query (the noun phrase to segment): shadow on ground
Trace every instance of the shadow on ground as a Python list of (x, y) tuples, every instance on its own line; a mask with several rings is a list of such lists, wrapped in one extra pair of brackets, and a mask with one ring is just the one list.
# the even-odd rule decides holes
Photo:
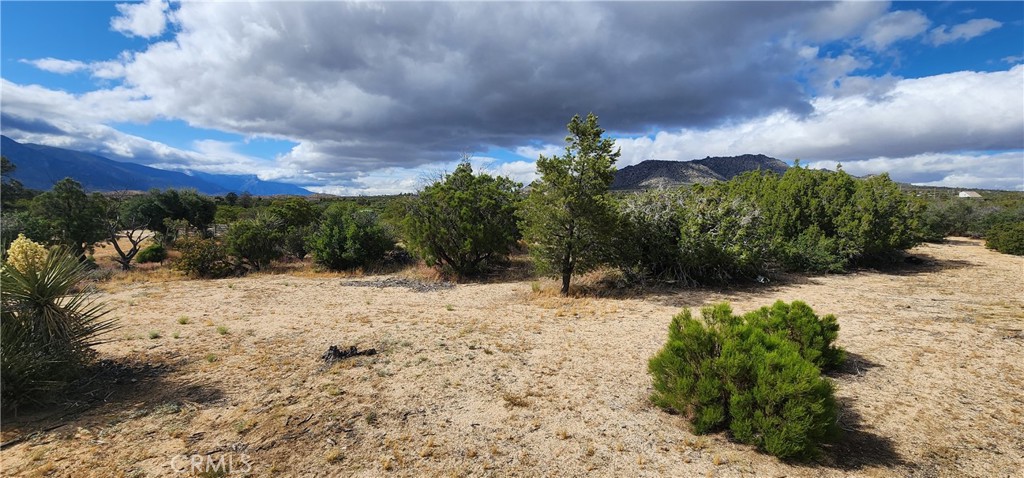
[(80, 427), (87, 428), (99, 422), (107, 422), (134, 415), (144, 415), (161, 406), (179, 406), (185, 403), (200, 405), (224, 399), (224, 393), (218, 388), (192, 383), (184, 383), (171, 377), (178, 367), (175, 363), (155, 361), (152, 357), (140, 358), (125, 358), (100, 360), (86, 370), (82, 378), (73, 383), (62, 395), (53, 399), (48, 404), (22, 408), (13, 413), (6, 413), (3, 417), (3, 440), (0, 449), (4, 449), (47, 433), (73, 432)]
[(845, 355), (845, 360), (837, 370), (828, 373), (828, 375), (834, 378), (841, 378), (855, 376), (859, 376), (875, 368), (884, 368), (884, 366), (874, 362), (861, 355), (847, 351)]
[(846, 471), (859, 470), (868, 467), (884, 467), (894, 470), (911, 467), (897, 452), (891, 439), (871, 432), (853, 406), (854, 400), (850, 398), (839, 398), (839, 404), (840, 414), (839, 425), (842, 430), (838, 439), (832, 443), (823, 447), (823, 453), (816, 465), (825, 466)]

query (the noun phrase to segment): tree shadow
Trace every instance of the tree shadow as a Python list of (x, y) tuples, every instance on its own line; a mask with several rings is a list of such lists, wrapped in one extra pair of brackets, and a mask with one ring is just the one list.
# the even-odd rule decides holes
[(676, 308), (697, 307), (704, 305), (712, 301), (720, 302), (725, 301), (729, 302), (746, 300), (763, 297), (780, 291), (786, 287), (797, 285), (812, 285), (818, 283), (816, 275), (787, 273), (779, 273), (769, 279), (765, 279), (761, 282), (755, 281), (747, 281), (718, 285), (697, 285), (661, 284), (650, 287), (625, 288), (632, 293), (632, 297), (640, 298)]
[(852, 352), (846, 351), (845, 360), (839, 368), (827, 374), (829, 376), (835, 378), (853, 376), (859, 376), (875, 368), (884, 368), (884, 366), (877, 363), (873, 362), (862, 355)]
[(143, 415), (160, 406), (180, 406), (185, 403), (200, 405), (221, 400), (226, 395), (218, 388), (176, 380), (171, 377), (177, 368), (174, 364), (128, 359), (104, 359), (96, 362), (87, 369), (81, 378), (70, 385), (60, 396), (51, 398), (44, 404), (21, 408), (15, 413), (5, 413), (3, 417), (3, 441), (0, 445), (1, 450), (43, 434), (92, 426), (97, 422), (132, 414)]
[(913, 466), (900, 456), (890, 438), (878, 435), (868, 431), (869, 427), (864, 424), (861, 415), (853, 408), (854, 398), (839, 398), (839, 415), (838, 424), (842, 431), (840, 436), (833, 442), (823, 446), (822, 454), (814, 465), (823, 466), (846, 471), (860, 470), (866, 467), (881, 466), (892, 468)]
[(953, 270), (977, 266), (977, 264), (969, 261), (950, 259), (938, 259), (928, 254), (920, 253), (911, 254), (907, 253), (897, 257), (867, 262), (854, 271), (901, 276), (909, 276), (923, 274), (929, 274), (949, 270)]

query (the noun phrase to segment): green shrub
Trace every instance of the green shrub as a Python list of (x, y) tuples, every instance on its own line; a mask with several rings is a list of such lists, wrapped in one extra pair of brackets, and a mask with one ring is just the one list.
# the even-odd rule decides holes
[(254, 270), (261, 270), (270, 265), (271, 261), (279, 258), (283, 255), (282, 244), (282, 235), (278, 230), (280, 221), (266, 214), (257, 214), (254, 218), (240, 220), (231, 225), (224, 237), (224, 242), (228, 253), (238, 258)]
[(473, 173), (470, 163), (461, 163), (453, 173), (426, 187), (410, 202), (404, 223), (405, 234), (411, 249), (429, 264), (438, 265), (463, 277), (486, 270), (489, 262), (505, 258), (519, 237), (515, 214), (521, 185), (507, 178)]
[(772, 333), (754, 323), (746, 322), (730, 328), (723, 343), (718, 363), (729, 394), (729, 430), (735, 440), (752, 445), (781, 458), (807, 457), (813, 455), (818, 445), (828, 440), (836, 431), (837, 406), (832, 385), (828, 380), (821, 377), (819, 369), (801, 356), (797, 345), (780, 333)]
[(681, 213), (684, 209), (685, 195), (679, 190), (651, 190), (641, 193), (631, 194), (619, 202), (619, 231), (615, 240), (616, 264), (622, 271), (627, 281), (635, 283), (643, 283), (650, 280), (661, 281), (685, 280), (685, 268), (682, 262), (681, 251), (679, 244), (681, 229)]
[(701, 434), (712, 432), (722, 428), (727, 420), (728, 394), (716, 365), (722, 341), (721, 333), (717, 328), (705, 326), (702, 322), (695, 320), (688, 309), (673, 318), (669, 328), (669, 339), (665, 346), (649, 363), (649, 371), (653, 377), (654, 389), (651, 399), (659, 407), (676, 410), (690, 416), (695, 432)]
[(827, 272), (843, 272), (848, 264), (841, 245), (841, 240), (835, 237), (826, 236), (817, 225), (811, 225), (793, 240), (785, 241), (778, 245), (779, 260), (786, 269), (794, 271)]
[(838, 235), (854, 246), (855, 252), (851, 257), (860, 261), (877, 259), (892, 255), (896, 251), (904, 250), (914, 246), (920, 242), (920, 223), (921, 205), (902, 192), (900, 186), (884, 174), (857, 181), (850, 208), (843, 213)]
[(313, 233), (307, 240), (307, 245), (314, 258), (314, 262), (320, 266), (332, 270), (341, 270), (367, 266), (383, 261), (387, 252), (393, 249), (395, 244), (390, 234), (383, 228), (374, 212), (367, 210), (357, 210), (346, 204), (336, 202), (325, 210), (321, 221)]
[[(780, 458), (806, 457), (813, 455), (820, 444), (831, 438), (836, 431), (837, 407), (832, 386), (812, 360), (804, 357), (819, 349), (789, 338), (794, 334), (801, 339), (827, 337), (830, 326), (812, 327), (810, 322), (819, 322), (810, 307), (798, 302), (788, 306), (782, 302), (742, 316), (735, 316), (726, 303), (703, 309), (703, 321), (697, 321), (687, 309), (675, 317), (670, 325), (667, 344), (648, 363), (654, 386), (652, 401), (658, 406), (684, 413), (690, 419), (694, 432), (701, 434), (727, 429), (736, 440), (753, 445)], [(834, 318), (828, 316), (820, 322), (834, 325)]]
[(196, 237), (186, 237), (175, 240), (175, 248), (179, 250), (182, 255), (174, 262), (174, 268), (190, 276), (200, 278), (214, 278), (225, 277), (232, 274), (235, 269), (222, 245), (214, 239), (207, 239)]
[(33, 266), (22, 271), (6, 265), (0, 268), (0, 339), (3, 345), (0, 350), (0, 399), (5, 410), (15, 409), (24, 404), (43, 400), (75, 378), (94, 356), (93, 346), (101, 343), (101, 336), (116, 327), (114, 321), (103, 319), (108, 309), (92, 300), (90, 294), (80, 287), (89, 272), (86, 265), (65, 250), (50, 251), (41, 267)]
[(1016, 222), (1007, 222), (995, 225), (986, 234), (986, 247), (1003, 253), (1015, 255), (1024, 255), (1024, 221), (1018, 221)]
[(834, 315), (818, 317), (806, 303), (799, 301), (788, 304), (780, 300), (769, 307), (764, 307), (743, 315), (744, 321), (770, 333), (779, 333), (797, 345), (800, 355), (825, 372), (835, 371), (845, 361), (845, 352), (833, 344), (838, 337), (839, 326)]
[(693, 283), (718, 283), (741, 279), (752, 279), (767, 272), (771, 249), (771, 243), (759, 209), (756, 204), (744, 198), (731, 196), (722, 188), (717, 187), (705, 188), (698, 185), (694, 187), (681, 212), (680, 241), (679, 239), (681, 279)]
[(149, 246), (139, 251), (136, 257), (136, 262), (141, 263), (145, 263), (162, 262), (167, 259), (168, 255), (167, 250), (161, 243), (154, 243)]

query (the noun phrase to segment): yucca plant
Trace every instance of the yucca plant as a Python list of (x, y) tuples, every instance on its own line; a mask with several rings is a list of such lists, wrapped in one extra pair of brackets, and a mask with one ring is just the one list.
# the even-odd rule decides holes
[(78, 287), (88, 274), (88, 267), (64, 249), (51, 250), (43, 265), (19, 268), (6, 264), (0, 268), (0, 302), (2, 306), (2, 320), (0, 324), (0, 387), (4, 409), (14, 409), (27, 402), (38, 402), (47, 399), (45, 395), (61, 388), (77, 376), (94, 355), (93, 346), (102, 343), (102, 335), (115, 328), (115, 321), (104, 318), (109, 311), (103, 304), (95, 301), (90, 293)]

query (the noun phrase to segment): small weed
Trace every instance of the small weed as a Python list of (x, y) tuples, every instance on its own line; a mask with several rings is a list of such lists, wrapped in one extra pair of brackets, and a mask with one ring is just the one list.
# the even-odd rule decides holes
[(717, 454), (713, 456), (712, 462), (715, 466), (719, 466), (728, 463), (728, 460)]
[(253, 421), (249, 420), (242, 419), (237, 421), (233, 424), (233, 428), (237, 433), (242, 434), (250, 430), (255, 424)]
[(370, 425), (374, 425), (377, 423), (378, 417), (377, 412), (375, 411), (370, 411), (365, 417), (366, 422)]
[(181, 411), (181, 406), (176, 402), (167, 402), (162, 404), (161, 404), (154, 408), (153, 412), (157, 414), (162, 414), (167, 415), (176, 414)]
[(161, 334), (157, 331), (154, 330), (149, 332), (148, 335), (150, 339), (157, 339), (161, 337)]
[(451, 304), (447, 304), (446, 306), (446, 310), (449, 311), (454, 311), (454, 306)]
[(518, 395), (507, 392), (503, 394), (503, 400), (504, 398), (506, 408), (524, 407), (528, 407), (530, 405), (530, 401), (528, 399), (525, 395)]
[(229, 334), (229, 329), (225, 326), (218, 326), (216, 330), (217, 330), (217, 333), (221, 335), (225, 335)]
[(585, 451), (585, 455), (589, 457), (594, 456), (596, 452), (595, 444), (591, 443), (589, 443)]
[(329, 464), (338, 462), (342, 460), (344, 456), (339, 448), (332, 448), (325, 453), (324, 457), (324, 461)]
[(536, 281), (532, 282), (531, 283), (531, 289), (533, 293), (540, 293), (542, 289), (540, 283)]
[(177, 319), (177, 322), (182, 325), (188, 324), (190, 321), (189, 317), (185, 316), (182, 316)]
[(38, 447), (33, 449), (31, 453), (29, 454), (28, 459), (33, 462), (42, 460), (45, 455), (47, 451), (47, 447)]
[(180, 338), (180, 336), (179, 332), (174, 332), (172, 335), (173, 338), (176, 339)]
[(331, 383), (326, 385), (321, 389), (330, 396), (337, 396), (342, 394), (342, 390), (335, 384)]
[(205, 360), (210, 363), (213, 363), (219, 360), (217, 356), (215, 354), (209, 353), (205, 356)]
[(564, 440), (568, 439), (571, 436), (567, 430), (563, 428), (561, 428), (557, 430), (556, 435), (559, 439)]

